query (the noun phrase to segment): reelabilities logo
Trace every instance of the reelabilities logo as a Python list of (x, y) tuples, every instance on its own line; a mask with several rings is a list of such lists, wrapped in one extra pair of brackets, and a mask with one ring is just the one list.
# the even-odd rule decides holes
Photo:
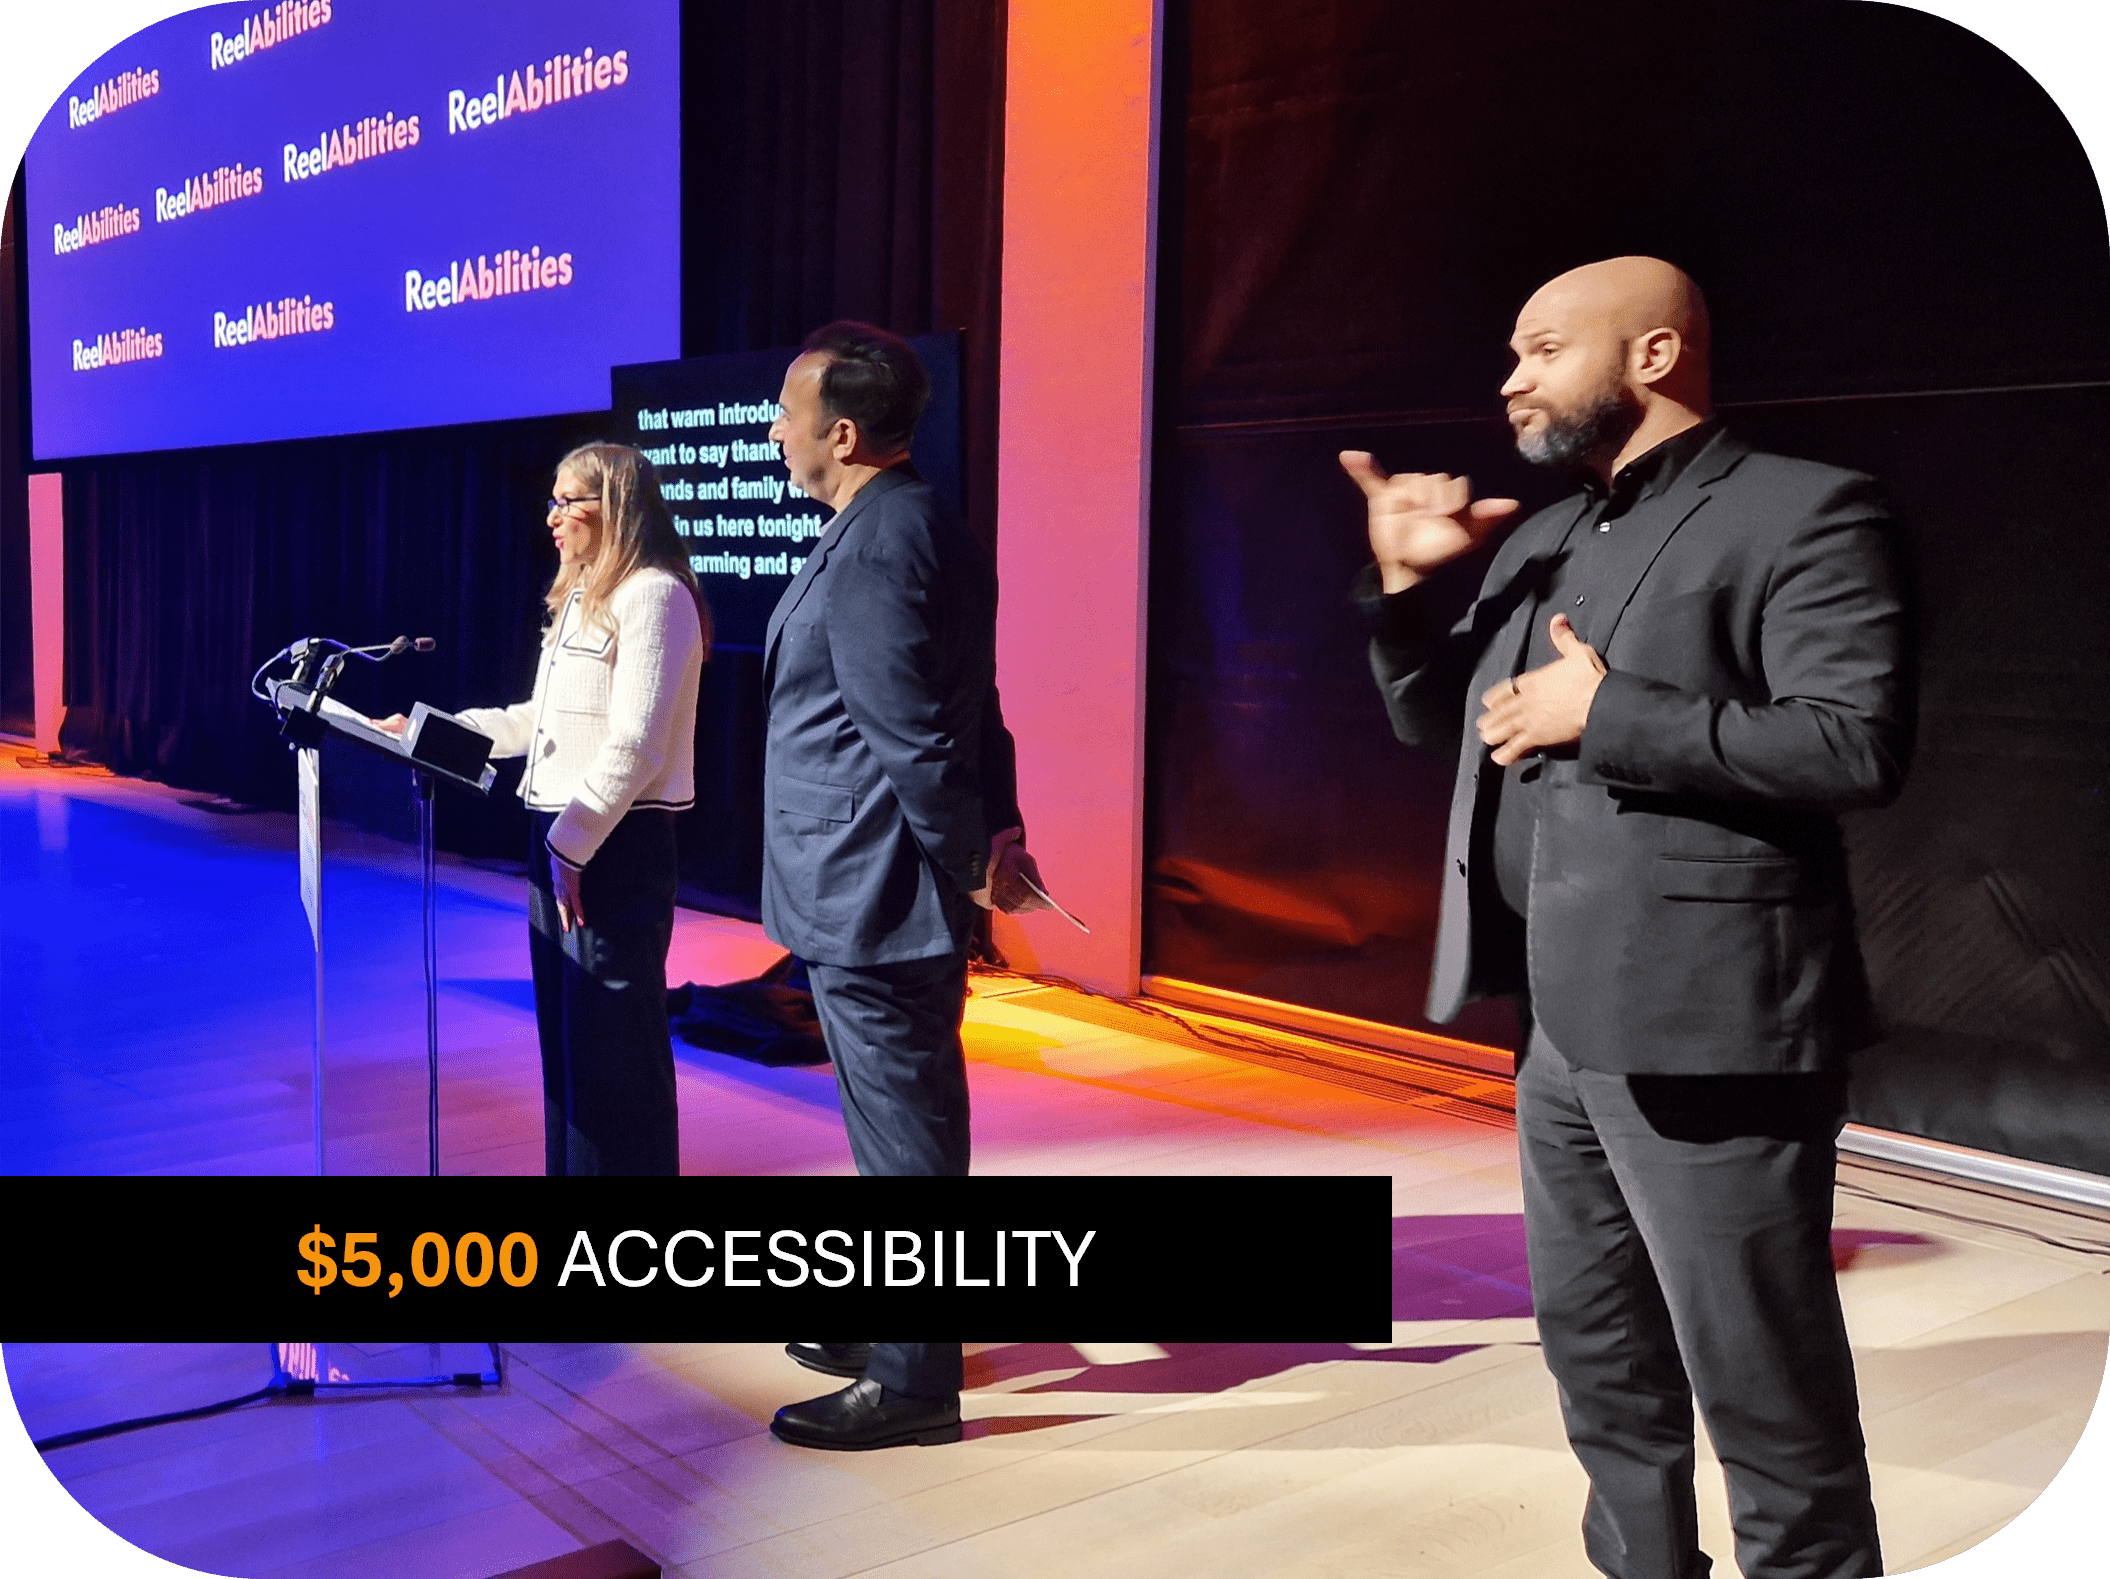
[(164, 338), (161, 333), (147, 330), (144, 326), (103, 334), (90, 344), (76, 338), (72, 343), (72, 370), (77, 371), (97, 370), (160, 357), (164, 354)]
[(326, 332), (335, 328), (334, 303), (328, 300), (318, 303), (306, 295), (300, 298), (285, 297), (271, 304), (256, 304), (234, 317), (216, 310), (213, 320), (213, 348), (234, 348), (302, 335)]
[(369, 116), (324, 133), (313, 147), (303, 149), (293, 142), (283, 145), (283, 179), (288, 182), (304, 180), (373, 158), (417, 146), (421, 135), (419, 116), (413, 115), (400, 119), (390, 112), (381, 116)]
[(137, 232), (141, 227), (141, 211), (137, 208), (126, 208), (120, 205), (107, 205), (95, 213), (80, 215), (72, 227), (54, 223), (54, 254), (61, 255)]
[(465, 90), (453, 89), (448, 94), (448, 134), (479, 129), (515, 115), (533, 112), (595, 92), (625, 85), (629, 77), (628, 49), (597, 56), (590, 46), (577, 56), (556, 56), (538, 66), (532, 63), (508, 77), (501, 71), (492, 91), (472, 97)]
[(157, 68), (128, 70), (96, 87), (85, 100), (77, 96), (68, 96), (69, 128), (77, 129), (160, 93), (159, 73)]
[(264, 190), (265, 179), (260, 168), (244, 166), (238, 162), (189, 179), (173, 192), (164, 187), (157, 187), (155, 195), (155, 215), (157, 224), (174, 220), (257, 195)]
[(538, 290), (568, 287), (574, 279), (572, 252), (544, 254), (538, 246), (525, 253), (508, 249), (496, 255), (485, 254), (450, 265), (447, 274), (429, 278), (412, 269), (405, 273), (405, 312), (435, 310), (470, 301), (481, 301)]
[(282, 0), (273, 10), (254, 14), (239, 32), (229, 35), (216, 31), (210, 35), (209, 46), (211, 70), (223, 69), (329, 23), (332, 19), (331, 0)]

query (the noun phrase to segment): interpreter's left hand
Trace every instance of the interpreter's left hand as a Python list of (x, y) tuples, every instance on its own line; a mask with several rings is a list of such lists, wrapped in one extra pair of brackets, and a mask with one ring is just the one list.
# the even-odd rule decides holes
[(1478, 736), (1492, 749), (1491, 761), (1505, 767), (1532, 753), (1573, 744), (1581, 739), (1594, 697), (1607, 668), (1595, 650), (1578, 636), (1566, 615), (1555, 614), (1548, 629), (1558, 656), (1551, 664), (1499, 682), (1482, 695), (1483, 712), (1477, 723)]
[(581, 902), (583, 870), (573, 868), (552, 853), (550, 859), (552, 886), (561, 930), (566, 932), (585, 925)]

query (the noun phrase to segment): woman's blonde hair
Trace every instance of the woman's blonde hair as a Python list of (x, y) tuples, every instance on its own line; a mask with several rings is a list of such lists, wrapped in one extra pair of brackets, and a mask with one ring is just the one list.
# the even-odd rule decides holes
[(711, 615), (689, 562), (686, 546), (664, 501), (653, 464), (635, 447), (610, 443), (590, 443), (574, 449), (559, 462), (557, 473), (569, 470), (599, 501), (600, 534), (593, 558), (561, 567), (545, 599), (553, 627), (572, 591), (582, 592), (581, 628), (598, 624), (607, 629), (606, 604), (617, 587), (636, 570), (650, 566), (670, 573), (688, 589), (697, 606), (707, 658), (711, 639)]

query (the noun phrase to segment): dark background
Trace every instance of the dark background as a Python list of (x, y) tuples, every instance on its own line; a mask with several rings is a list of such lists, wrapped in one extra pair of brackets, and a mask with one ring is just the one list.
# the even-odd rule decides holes
[[(1543, 279), (1599, 256), (1650, 252), (1685, 266), (1711, 296), (1724, 420), (1757, 445), (1873, 473), (1903, 523), (1920, 595), (1924, 679), (1917, 762), (1900, 803), (1847, 821), (1862, 936), (1891, 1039), (1856, 1068), (1855, 1116), (1879, 1126), (2110, 1173), (2110, 936), (2098, 896), (2110, 866), (2110, 651), (2090, 614), (2110, 581), (2102, 436), (2110, 422), (2110, 263), (2101, 198), (2080, 145), (2034, 80), (1974, 35), (1918, 12), (1877, 4), (1516, 3), (1499, 7), (1200, 0), (1177, 10), (1169, 57), (1157, 483), (1152, 562), (1146, 971), (1393, 1024), (1421, 1027), (1452, 763), (1415, 754), (1391, 739), (1346, 587), (1366, 555), (1360, 497), (1333, 460), (1340, 448), (1370, 448), (1388, 468), (1471, 473), (1478, 491), (1544, 503), (1570, 488), (1516, 460), (1497, 396), (1516, 308)], [(1451, 1033), (1513, 1044), (1508, 1005), (1476, 1005)]]
[[(438, 653), (354, 673), (342, 694), (353, 706), (388, 711), (418, 696), (444, 708), (517, 700), (531, 685), (544, 590), (556, 567), (541, 511), (557, 459), (576, 442), (619, 435), (609, 413), (65, 462), (68, 605), (65, 748), (116, 769), (262, 806), (291, 807), (295, 782), (268, 710), (247, 694), (251, 671), (285, 642), (316, 632), (360, 643), (407, 633), (438, 637)], [(859, 317), (903, 333), (963, 329), (965, 506), (972, 525), (993, 543), (1003, 60), (1003, 0), (710, 0), (682, 5), (683, 356), (794, 345), (830, 318)], [(760, 655), (728, 650), (707, 666), (698, 711), (697, 807), (681, 819), (685, 898), (751, 916), (759, 893)], [(32, 729), (18, 389), (9, 387), (0, 468), (0, 726)], [(523, 857), (528, 835), (510, 763), (486, 803), (449, 793), (437, 817), (440, 844), (476, 857)], [(624, 181), (614, 168), (604, 189), (572, 195), (620, 222)], [(0, 314), (0, 363), (21, 367), (17, 312)], [(401, 824), (401, 807), (376, 808), (379, 825)]]

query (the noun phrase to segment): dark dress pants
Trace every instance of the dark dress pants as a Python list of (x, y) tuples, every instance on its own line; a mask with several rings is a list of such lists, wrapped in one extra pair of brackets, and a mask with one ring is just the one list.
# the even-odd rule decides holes
[[(864, 1176), (966, 1176), (969, 1168), (969, 1104), (960, 1031), (968, 978), (964, 952), (900, 964), (848, 967), (808, 963), (809, 982), (838, 1079), (845, 1124), (858, 1173)], [(964, 1361), (960, 1343), (875, 1343), (864, 1374), (892, 1391), (931, 1400), (958, 1396)]]
[(649, 807), (625, 814), (583, 870), (580, 906), (587, 923), (564, 933), (559, 927), (545, 842), (554, 814), (533, 812), (530, 846), (530, 947), (543, 1075), (547, 1175), (675, 1175), (680, 1172), (675, 1078), (666, 1008), (665, 964), (671, 937), (677, 865), (673, 811)]
[(1576, 1069), (1534, 1028), (1517, 1071), (1517, 1112), (1531, 1282), (1544, 1355), (1557, 1384), (1569, 1439), (1592, 1484), (1583, 1535), (1590, 1560), (1613, 1579), (1699, 1579), (1711, 1570), (1696, 1541), (1694, 1400), (1726, 1474), (1739, 1565), (1747, 1579), (1857, 1579), (1882, 1572), (1851, 1357), (1830, 1252), (1836, 1137), (1843, 1115), (1843, 1083), (1827, 1075), (1619, 1076)]
[(969, 1168), (969, 1103), (960, 1033), (968, 971), (963, 951), (929, 959), (870, 966), (808, 965), (808, 978), (838, 1083), (852, 1157), (861, 1176), (966, 1176)]
[(963, 1346), (958, 1343), (874, 1343), (864, 1376), (878, 1381), (889, 1390), (920, 1398), (937, 1400), (958, 1398), (963, 1378)]

